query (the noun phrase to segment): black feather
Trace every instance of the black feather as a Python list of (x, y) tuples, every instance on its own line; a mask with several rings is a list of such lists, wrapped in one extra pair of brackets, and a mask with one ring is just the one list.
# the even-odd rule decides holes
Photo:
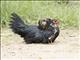
[[(59, 29), (56, 29), (58, 31), (55, 33), (55, 28), (50, 26), (50, 23), (52, 23), (51, 20), (47, 20), (48, 23), (47, 24), (48, 25), (48, 28), (47, 29), (40, 29), (39, 26), (36, 25), (27, 25), (22, 21), (22, 19), (20, 18), (20, 16), (18, 16), (16, 13), (13, 13), (11, 14), (11, 18), (12, 20), (10, 21), (10, 28), (13, 30), (14, 33), (19, 34), (21, 37), (23, 37), (26, 43), (48, 43), (49, 39), (50, 36), (53, 36), (52, 41), (54, 41), (59, 34)], [(43, 27), (43, 26), (40, 26), (40, 27)], [(53, 35), (55, 35), (54, 37)], [(55, 34), (54, 33), (55, 33)]]
[(22, 38), (25, 34), (24, 35), (25, 31), (24, 33), (26, 27), (27, 27), (29, 26), (25, 25), (21, 18), (15, 13), (10, 14), (12, 15), (11, 19), (12, 19), (10, 22), (10, 27), (12, 28), (13, 32), (14, 32), (22, 36)]

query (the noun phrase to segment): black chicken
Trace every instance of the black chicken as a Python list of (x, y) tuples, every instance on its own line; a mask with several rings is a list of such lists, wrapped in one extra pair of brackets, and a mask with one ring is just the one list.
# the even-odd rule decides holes
[(16, 13), (12, 13), (11, 15), (12, 15), (11, 19), (12, 19), (10, 23), (10, 26), (14, 33), (15, 32), (17, 34), (18, 34), (22, 37), (23, 37), (26, 43), (45, 43), (54, 42), (54, 41), (59, 34), (59, 29), (57, 25), (57, 20), (52, 19), (54, 20), (48, 18), (46, 19), (41, 20), (39, 21), (39, 25), (38, 26), (36, 25), (25, 25), (25, 24), (22, 20)]

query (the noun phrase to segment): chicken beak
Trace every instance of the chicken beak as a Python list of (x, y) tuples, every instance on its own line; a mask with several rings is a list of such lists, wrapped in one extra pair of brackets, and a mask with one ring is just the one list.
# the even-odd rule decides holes
[(49, 25), (53, 27), (53, 28), (59, 26), (56, 24), (51, 24)]

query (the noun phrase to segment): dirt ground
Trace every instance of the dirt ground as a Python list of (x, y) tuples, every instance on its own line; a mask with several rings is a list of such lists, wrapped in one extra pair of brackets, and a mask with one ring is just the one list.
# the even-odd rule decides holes
[(57, 39), (56, 39), (54, 43), (50, 44), (26, 44), (23, 39), (24, 38), (22, 38), (18, 35), (13, 33), (10, 29), (2, 29), (1, 34), (1, 58), (2, 60), (6, 59), (4, 60), (10, 60), (8, 59), (13, 60), (11, 59), (18, 60), (16, 59), (20, 60), (35, 59), (39, 60), (44, 59), (49, 59), (56, 60), (54, 59), (59, 59), (63, 60), (61, 59), (65, 60), (63, 59), (69, 60), (67, 59), (72, 60), (78, 60), (80, 59), (79, 55), (80, 57), (80, 50), (79, 52), (80, 48), (80, 46), (79, 42), (80, 44), (79, 39), (80, 41), (79, 36), (79, 30), (75, 29), (62, 29), (60, 30), (60, 34)]

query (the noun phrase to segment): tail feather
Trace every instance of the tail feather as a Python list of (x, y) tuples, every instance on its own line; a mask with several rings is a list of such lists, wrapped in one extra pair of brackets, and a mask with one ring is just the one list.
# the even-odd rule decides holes
[(15, 19), (17, 23), (18, 22), (24, 23), (20, 17), (15, 13), (10, 14), (13, 16), (11, 17), (14, 21)]
[(22, 20), (16, 13), (12, 13), (11, 15), (12, 15), (11, 19), (12, 19), (10, 22), (10, 26), (13, 31), (14, 32), (22, 36), (22, 38), (25, 34), (24, 35), (26, 27), (26, 26)]

